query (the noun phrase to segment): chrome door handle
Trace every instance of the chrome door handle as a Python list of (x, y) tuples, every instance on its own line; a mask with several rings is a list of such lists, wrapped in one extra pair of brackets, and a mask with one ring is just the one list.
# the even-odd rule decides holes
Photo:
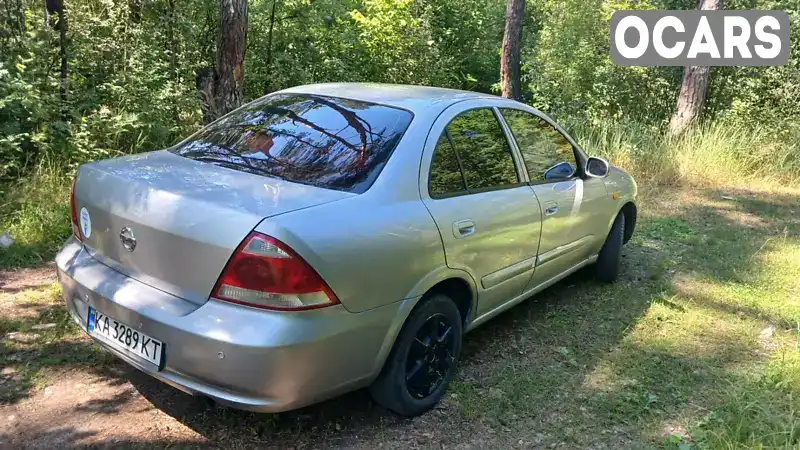
[(558, 204), (554, 202), (549, 202), (545, 203), (545, 209), (544, 211), (545, 215), (553, 215), (557, 213), (559, 209)]
[(468, 236), (475, 232), (475, 225), (473, 221), (469, 219), (453, 222), (453, 233), (456, 238), (460, 238)]

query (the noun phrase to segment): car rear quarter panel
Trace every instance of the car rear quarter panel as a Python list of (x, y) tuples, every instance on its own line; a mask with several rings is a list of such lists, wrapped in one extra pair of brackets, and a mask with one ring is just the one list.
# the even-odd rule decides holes
[(256, 227), (257, 231), (273, 236), (289, 245), (313, 267), (331, 287), (346, 308), (354, 313), (415, 296), (414, 287), (434, 269), (445, 265), (442, 246), (438, 231), (420, 200), (387, 201), (379, 196), (363, 194), (356, 197), (267, 219)]
[(393, 302), (421, 296), (438, 281), (448, 276), (441, 239), (436, 225), (421, 200), (418, 181), (423, 147), (432, 122), (446, 105), (437, 104), (426, 110), (417, 111), (403, 137), (372, 187), (365, 193), (346, 199), (265, 219), (255, 230), (277, 238), (289, 245), (319, 272), (349, 311), (360, 312)]

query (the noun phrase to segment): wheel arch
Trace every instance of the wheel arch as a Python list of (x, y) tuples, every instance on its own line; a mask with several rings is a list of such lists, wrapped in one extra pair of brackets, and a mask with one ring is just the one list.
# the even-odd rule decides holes
[(638, 210), (634, 200), (628, 200), (618, 209), (617, 213), (609, 217), (606, 230), (606, 235), (610, 232), (617, 216), (621, 213), (625, 216), (625, 228), (623, 238), (623, 245), (631, 239), (634, 232), (637, 219)]
[(454, 277), (441, 281), (429, 289), (423, 297), (423, 299), (428, 297), (436, 293), (440, 293), (449, 297), (456, 305), (460, 313), (462, 324), (465, 328), (471, 321), (474, 315), (475, 305), (475, 299), (474, 290), (464, 278)]
[(478, 293), (476, 281), (471, 274), (465, 270), (442, 266), (432, 271), (415, 285), (407, 298), (417, 297), (421, 300), (426, 298), (434, 292), (438, 292), (449, 295), (461, 312), (463, 324), (466, 326), (472, 319), (477, 306)]
[(637, 207), (635, 203), (631, 201), (629, 201), (621, 208), (620, 212), (624, 214), (625, 220), (625, 225), (623, 239), (623, 244), (627, 243), (631, 239), (635, 229), (637, 218)]
[(456, 304), (462, 318), (463, 329), (466, 330), (468, 325), (473, 319), (477, 304), (477, 289), (473, 278), (465, 271), (443, 267), (428, 275), (415, 286), (408, 298), (404, 300), (388, 330), (382, 346), (377, 358), (373, 374), (373, 378), (378, 376), (390, 354), (399, 333), (413, 311), (425, 300), (435, 293), (442, 293), (449, 296)]

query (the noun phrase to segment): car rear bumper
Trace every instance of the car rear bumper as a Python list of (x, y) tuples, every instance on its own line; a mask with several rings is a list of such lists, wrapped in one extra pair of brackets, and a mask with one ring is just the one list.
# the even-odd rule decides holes
[(70, 239), (57, 257), (58, 276), (66, 303), (73, 320), (86, 332), (89, 306), (139, 331), (164, 342), (165, 358), (161, 371), (153, 364), (117, 350), (103, 341), (95, 341), (137, 368), (187, 393), (208, 396), (223, 404), (242, 409), (266, 412), (276, 412), (299, 408), (366, 385), (377, 376), (412, 301), (400, 301), (360, 313), (350, 313), (341, 305), (309, 311), (290, 313), (258, 310), (211, 299), (203, 305), (192, 303), (137, 281), (118, 272), (92, 258), (75, 239)]

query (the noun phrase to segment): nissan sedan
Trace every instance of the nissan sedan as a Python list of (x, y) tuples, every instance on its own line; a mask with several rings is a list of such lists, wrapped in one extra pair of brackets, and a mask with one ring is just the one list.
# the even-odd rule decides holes
[(323, 84), (291, 88), (260, 98), (224, 116), (170, 149), (83, 164), (75, 176), (71, 199), (73, 235), (57, 256), (58, 275), (71, 316), (97, 343), (135, 367), (183, 391), (241, 409), (270, 412), (294, 409), (366, 386), (377, 403), (404, 416), (421, 414), (439, 402), (456, 370), (464, 334), (584, 266), (590, 266), (599, 280), (612, 283), (618, 275), (622, 245), (630, 239), (636, 222), (636, 184), (630, 175), (597, 157), (589, 157), (565, 131), (540, 111), (515, 101), (479, 93), (424, 87), (366, 84)]

